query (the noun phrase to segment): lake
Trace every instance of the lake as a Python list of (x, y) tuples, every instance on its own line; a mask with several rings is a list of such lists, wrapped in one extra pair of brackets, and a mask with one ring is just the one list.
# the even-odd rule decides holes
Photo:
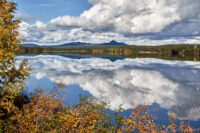
[(133, 59), (129, 58), (105, 57), (80, 56), (72, 55), (66, 55), (47, 55), (25, 56), (20, 56), (16, 57), (20, 60), (27, 58), (32, 68), (32, 72), (30, 78), (26, 80), (27, 92), (30, 92), (37, 87), (48, 88), (52, 88), (54, 83), (62, 81), (67, 85), (63, 92), (67, 94), (65, 102), (67, 104), (73, 104), (79, 102), (79, 95), (81, 94), (93, 99), (95, 102), (107, 101), (110, 105), (109, 109), (112, 111), (116, 109), (120, 106), (124, 109), (123, 115), (128, 115), (131, 109), (134, 109), (135, 105), (147, 104), (149, 106), (151, 113), (157, 117), (157, 122), (160, 123), (165, 124), (169, 123), (168, 118), (168, 114), (175, 113), (177, 120), (189, 121), (194, 128), (200, 127), (200, 62), (188, 61), (175, 61), (147, 58), (137, 58)]

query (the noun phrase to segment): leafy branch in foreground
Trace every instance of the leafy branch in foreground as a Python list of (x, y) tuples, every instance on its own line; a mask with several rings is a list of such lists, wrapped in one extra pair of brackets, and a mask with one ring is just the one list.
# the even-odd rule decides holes
[(14, 100), (19, 93), (24, 87), (24, 79), (29, 75), (28, 71), (31, 70), (29, 69), (27, 60), (24, 60), (22, 63), (16, 64), (17, 60), (15, 58), (15, 52), (16, 52), (18, 48), (18, 44), (22, 42), (23, 40), (17, 36), (19, 35), (18, 31), (19, 25), (19, 20), (14, 19), (14, 15), (13, 15), (16, 8), (16, 3), (5, 0), (0, 0), (0, 128), (4, 129), (8, 124), (10, 120), (9, 118), (12, 114), (12, 113), (15, 108), (14, 104)]
[(178, 125), (175, 124), (175, 119), (174, 115), (170, 115), (170, 123), (168, 126), (160, 125), (155, 122), (155, 116), (151, 115), (146, 105), (138, 106), (132, 111), (131, 115), (126, 118), (120, 115), (121, 107), (117, 113), (114, 119), (115, 123), (111, 120), (111, 116), (109, 115), (107, 107), (105, 103), (98, 104), (86, 98), (82, 98), (80, 102), (75, 105), (71, 107), (66, 106), (57, 96), (58, 92), (57, 90), (50, 94), (45, 94), (41, 89), (37, 89), (34, 94), (30, 95), (30, 102), (23, 105), (23, 108), (15, 110), (14, 114), (12, 115), (10, 125), (6, 129), (7, 132), (20, 132), (25, 133), (30, 132), (41, 133), (45, 132), (62, 133), (68, 132), (73, 133), (89, 133), (93, 132), (104, 133), (123, 133), (121, 132), (130, 133), (134, 132), (143, 133), (178, 133), (176, 132), (185, 133), (192, 133), (195, 131), (189, 125), (182, 122)]

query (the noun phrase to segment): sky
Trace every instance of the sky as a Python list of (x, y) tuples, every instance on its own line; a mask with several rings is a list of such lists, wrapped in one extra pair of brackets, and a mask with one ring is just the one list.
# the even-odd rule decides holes
[(198, 0), (12, 0), (18, 4), (16, 14), (16, 18), (21, 20), (19, 32), (20, 34), (26, 41), (25, 43), (35, 43), (41, 45), (57, 45), (72, 42), (78, 42), (101, 43), (107, 42), (114, 40), (121, 42), (124, 42), (130, 45), (152, 45), (175, 44), (199, 44), (200, 40), (200, 7), (199, 9), (200, 1)]

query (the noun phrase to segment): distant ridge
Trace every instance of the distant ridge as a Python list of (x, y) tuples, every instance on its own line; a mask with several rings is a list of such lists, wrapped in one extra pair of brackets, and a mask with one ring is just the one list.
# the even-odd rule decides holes
[(39, 45), (35, 44), (33, 44), (29, 43), (31, 44), (26, 43), (28, 44), (20, 44), (21, 46), (28, 47), (41, 47)]
[(64, 48), (79, 47), (83, 47), (98, 46), (123, 46), (127, 45), (127, 44), (120, 42), (118, 42), (114, 40), (111, 41), (107, 43), (94, 44), (90, 43), (80, 42), (72, 42), (64, 44), (58, 45), (54, 45), (42, 46), (35, 44), (27, 44), (29, 43), (25, 44), (21, 44), (22, 46), (27, 47), (45, 47), (60, 48)]
[(105, 46), (123, 46), (127, 45), (127, 44), (120, 42), (118, 42), (114, 40), (111, 41), (107, 43), (100, 44), (98, 45)]
[(72, 42), (70, 43), (63, 44), (59, 45), (49, 46), (47, 47), (61, 48), (75, 47), (83, 47), (94, 46), (94, 44), (82, 42)]

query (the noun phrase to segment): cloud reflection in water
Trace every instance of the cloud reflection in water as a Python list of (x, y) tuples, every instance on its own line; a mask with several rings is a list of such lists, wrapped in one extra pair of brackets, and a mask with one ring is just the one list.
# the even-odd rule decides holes
[[(88, 58), (76, 59), (58, 56), (40, 55), (42, 56), (27, 57), (32, 67), (32, 72), (36, 79), (47, 78), (52, 81), (55, 82), (62, 80), (67, 84), (78, 84), (83, 90), (87, 90), (94, 98), (97, 102), (105, 100), (110, 102), (111, 109), (114, 109), (118, 107), (122, 104), (124, 109), (128, 109), (133, 108), (133, 103), (139, 105), (145, 103), (149, 105), (156, 103), (161, 107), (169, 110), (169, 113), (174, 112), (179, 120), (191, 120), (195, 121), (200, 119), (200, 62), (174, 61), (168, 61), (156, 59), (126, 59), (113, 61), (113, 62), (108, 59), (98, 58)], [(26, 58), (21, 56), (19, 59)]]

